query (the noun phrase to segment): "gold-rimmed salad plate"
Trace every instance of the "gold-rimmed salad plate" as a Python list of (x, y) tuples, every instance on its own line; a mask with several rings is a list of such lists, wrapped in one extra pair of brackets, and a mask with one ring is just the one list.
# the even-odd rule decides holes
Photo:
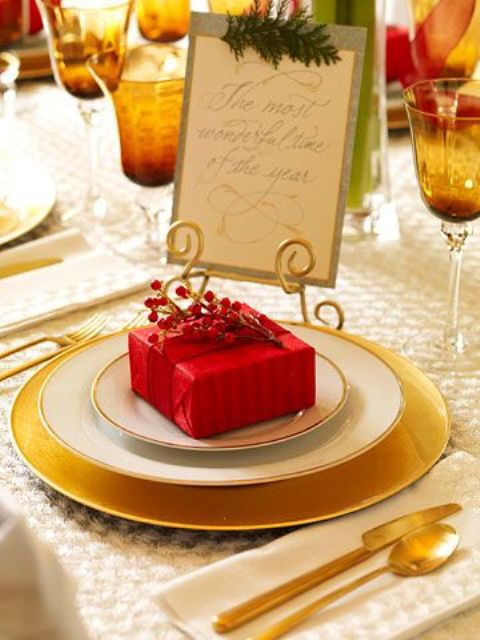
[(143, 441), (162, 446), (192, 451), (228, 451), (254, 448), (284, 442), (320, 427), (340, 412), (347, 400), (348, 386), (344, 375), (337, 365), (318, 353), (316, 359), (316, 402), (314, 406), (299, 412), (282, 416), (204, 439), (194, 439), (189, 436), (135, 393), (131, 390), (128, 352), (116, 357), (101, 370), (93, 381), (91, 395), (93, 407), (101, 418), (125, 434)]

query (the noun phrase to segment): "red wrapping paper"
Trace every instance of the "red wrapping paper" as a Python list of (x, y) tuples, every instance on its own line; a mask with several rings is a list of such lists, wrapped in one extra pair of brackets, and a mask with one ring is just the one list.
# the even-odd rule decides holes
[(42, 20), (37, 6), (35, 0), (29, 0), (30, 17), (29, 32), (30, 35), (35, 34), (43, 28)]
[(388, 25), (387, 28), (386, 53), (386, 76), (387, 82), (391, 82), (401, 78), (405, 78), (411, 71), (412, 64), (408, 28)]
[(315, 403), (315, 350), (286, 330), (272, 322), (270, 327), (275, 331), (283, 346), (279, 347), (272, 342), (249, 341), (228, 346), (218, 342), (190, 340), (184, 337), (168, 337), (161, 345), (148, 343), (150, 328), (138, 329), (129, 333), (129, 357), (132, 389), (193, 438), (206, 437), (309, 407)]

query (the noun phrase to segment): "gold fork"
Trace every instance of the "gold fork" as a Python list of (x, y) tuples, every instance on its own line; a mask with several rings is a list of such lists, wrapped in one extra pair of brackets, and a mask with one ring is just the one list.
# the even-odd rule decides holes
[[(79, 342), (67, 345), (55, 351), (26, 362), (19, 366), (8, 369), (4, 372), (0, 373), (0, 382), (12, 377), (37, 365), (46, 362), (64, 352), (75, 347)], [(124, 325), (119, 331), (124, 331), (136, 328), (145, 324), (145, 313), (142, 311)], [(97, 337), (105, 325), (107, 320), (106, 315), (104, 322), (94, 330), (92, 329), (89, 333), (80, 343), (89, 341)]]
[(16, 347), (0, 352), (0, 360), (18, 352), (45, 342), (53, 342), (61, 347), (70, 346), (83, 340), (88, 339), (90, 332), (96, 330), (99, 325), (102, 329), (106, 322), (106, 313), (97, 313), (90, 317), (78, 327), (74, 331), (68, 332), (62, 335), (48, 335), (40, 337), (24, 343)]
[(138, 312), (134, 317), (119, 329), (119, 331), (124, 331), (129, 330), (140, 327), (144, 325), (148, 324), (145, 315), (145, 311), (141, 310), (143, 311)]
[(48, 353), (17, 366), (8, 369), (0, 374), (0, 382), (7, 379), (32, 367), (45, 362), (77, 344), (90, 340), (97, 337), (107, 322), (107, 317), (104, 313), (102, 318), (99, 319), (83, 332), (83, 338), (74, 342), (69, 342), (59, 349)]

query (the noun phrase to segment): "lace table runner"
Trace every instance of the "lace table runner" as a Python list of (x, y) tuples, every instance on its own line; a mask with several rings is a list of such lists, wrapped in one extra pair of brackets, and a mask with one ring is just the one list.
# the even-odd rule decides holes
[[(168, 580), (226, 556), (273, 540), (282, 531), (226, 533), (191, 532), (131, 523), (82, 507), (48, 488), (27, 469), (14, 452), (8, 433), (8, 412), (15, 393), (28, 374), (4, 382), (0, 389), (0, 484), (17, 499), (31, 526), (43, 541), (51, 545), (77, 584), (79, 608), (92, 639), (173, 640), (182, 636), (167, 623), (153, 601), (157, 587)], [(390, 140), (390, 167), (394, 199), (399, 215), (403, 240), (397, 243), (343, 242), (337, 288), (333, 291), (308, 290), (309, 305), (325, 297), (332, 297), (343, 305), (347, 320), (345, 328), (401, 352), (406, 341), (441, 321), (445, 312), (448, 262), (447, 251), (439, 232), (439, 222), (426, 212), (418, 196), (408, 137), (404, 135)], [(15, 148), (48, 165), (58, 186), (58, 211), (83, 194), (86, 171), (83, 130), (72, 99), (51, 85), (38, 83), (21, 88), (17, 123), (8, 130), (9, 137)], [(432, 378), (439, 384), (449, 401), (453, 419), (453, 433), (447, 453), (464, 450), (480, 458), (480, 374), (450, 376), (431, 373)], [(135, 189), (121, 173), (112, 113), (107, 110), (103, 117), (101, 179), (110, 194), (126, 204), (135, 198)], [(242, 283), (220, 282), (216, 288), (235, 297), (244, 298), (276, 317), (300, 319), (296, 300), (271, 287)], [(480, 339), (475, 322), (480, 320), (478, 306), (480, 245), (474, 236), (467, 249), (463, 276), (461, 308), (463, 321)], [(480, 623), (480, 607), (452, 619), (423, 636), (429, 640), (457, 638), (477, 640)], [(143, 221), (128, 204), (129, 222), (114, 228), (106, 239), (114, 251), (128, 251), (132, 238), (145, 232)], [(45, 332), (60, 332), (86, 318), (92, 311), (87, 309), (0, 341), (0, 349)], [(112, 330), (128, 320), (139, 306), (140, 295), (106, 303)], [(154, 251), (132, 249), (129, 256), (155, 270), (157, 264), (160, 277), (164, 272)], [(480, 479), (473, 469), (471, 475), (463, 478), (466, 492), (480, 509)], [(28, 237), (37, 237), (59, 227), (53, 215)], [(8, 366), (21, 362), (21, 355), (8, 361)], [(453, 475), (440, 481), (455, 483), (458, 479)], [(416, 361), (427, 370), (421, 353)], [(170, 191), (165, 189), (165, 203), (168, 208)], [(40, 348), (31, 350), (34, 357)]]

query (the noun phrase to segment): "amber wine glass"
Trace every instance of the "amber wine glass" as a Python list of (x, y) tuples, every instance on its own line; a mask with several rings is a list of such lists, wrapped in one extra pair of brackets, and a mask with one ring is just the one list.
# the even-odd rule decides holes
[(404, 91), (404, 101), (408, 115), (417, 176), (422, 198), (429, 211), (441, 220), (441, 231), (449, 249), (450, 267), (447, 318), (442, 337), (428, 345), (428, 352), (441, 368), (462, 367), (469, 369), (480, 365), (476, 349), (470, 346), (459, 326), (459, 314), (458, 309), (462, 255), (464, 244), (471, 232), (470, 223), (480, 216), (480, 82), (466, 79), (440, 79), (418, 82)]
[(99, 99), (104, 97), (102, 91), (87, 69), (86, 62), (91, 55), (109, 50), (108, 59), (105, 66), (112, 78), (120, 74), (126, 49), (126, 35), (133, 4), (133, 0), (37, 0), (48, 37), (50, 56), (53, 70), (57, 83), (76, 99), (79, 110), (87, 130), (89, 155), (89, 177), (86, 197), (83, 206), (70, 208), (63, 217), (68, 220), (76, 215), (76, 222), (91, 224), (91, 215), (103, 224), (118, 223), (118, 211), (113, 211), (101, 193), (98, 181), (98, 140), (96, 126), (103, 105)]
[(183, 38), (188, 32), (190, 20), (190, 0), (137, 0), (137, 4), (136, 8), (138, 25), (140, 32), (145, 39), (152, 41), (164, 43), (173, 42)]
[(166, 211), (163, 221), (159, 215), (164, 209), (165, 194), (155, 188), (171, 183), (175, 172), (186, 61), (186, 54), (184, 50), (169, 45), (145, 44), (131, 49), (127, 52), (121, 74), (115, 81), (108, 72), (108, 52), (93, 56), (87, 61), (88, 68), (106, 95), (111, 99), (115, 111), (120, 141), (122, 169), (127, 178), (141, 187), (137, 196), (136, 203), (144, 215), (147, 222), (147, 239), (151, 245), (162, 245), (165, 233), (160, 230), (161, 222), (168, 223)]

